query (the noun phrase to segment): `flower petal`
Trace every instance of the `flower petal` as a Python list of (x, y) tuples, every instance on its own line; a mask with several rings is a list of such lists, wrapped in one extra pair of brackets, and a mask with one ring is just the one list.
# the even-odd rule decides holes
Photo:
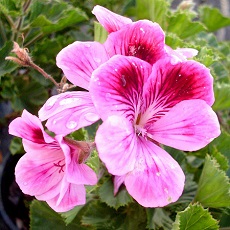
[(119, 54), (127, 56), (134, 56), (139, 58), (152, 64), (156, 62), (160, 58), (164, 57), (166, 54), (164, 48), (164, 33), (159, 25), (150, 21), (146, 20), (140, 20), (140, 21), (129, 24), (125, 26), (120, 30), (114, 33), (109, 34), (108, 38), (104, 44), (109, 55), (112, 56), (116, 54)]
[(105, 120), (98, 130), (96, 134), (95, 140), (99, 154), (100, 159), (104, 162), (109, 172), (114, 175), (123, 175), (133, 170), (136, 159), (136, 152), (134, 151), (136, 147), (135, 145), (136, 141), (135, 140), (136, 136), (134, 132), (134, 129), (131, 123), (126, 119), (122, 117), (116, 116), (111, 116), (106, 120)]
[(47, 134), (44, 130), (40, 120), (35, 116), (31, 114), (27, 111), (23, 109), (22, 116), (15, 119), (10, 123), (9, 128), (9, 133), (16, 136), (20, 137), (32, 142), (32, 143), (44, 145), (44, 144), (54, 142), (54, 139)]
[(85, 185), (81, 185), (71, 184), (65, 181), (65, 179), (64, 178), (62, 185), (61, 194), (52, 199), (46, 201), (51, 208), (57, 212), (64, 212), (68, 211), (78, 205), (82, 205), (85, 204), (86, 200), (86, 192), (84, 186)]
[(68, 182), (76, 184), (94, 185), (97, 183), (97, 177), (95, 173), (90, 167), (85, 164), (76, 164), (76, 163), (72, 161), (72, 165), (71, 163), (69, 166), (67, 177)]
[(32, 148), (30, 154), (27, 153), (21, 157), (16, 166), (15, 171), (16, 181), (21, 189), (23, 193), (28, 194), (32, 196), (38, 196), (40, 200), (44, 200), (53, 198), (59, 193), (60, 189), (60, 183), (63, 177), (64, 166), (63, 167), (63, 172), (60, 167), (56, 167), (55, 164), (64, 165), (64, 160), (64, 156), (61, 150), (57, 151), (56, 149), (48, 148), (43, 149), (43, 154), (33, 154)]
[(130, 195), (140, 204), (145, 207), (162, 207), (172, 202), (175, 202), (179, 198), (183, 191), (185, 178), (184, 174), (178, 163), (166, 152), (162, 149), (153, 143), (139, 136), (138, 142), (138, 146), (136, 150), (138, 152), (139, 156), (135, 165), (135, 169), (131, 172), (126, 175), (125, 182), (126, 187)]
[(124, 25), (132, 23), (132, 20), (123, 16), (117, 14), (101, 6), (97, 5), (93, 8), (92, 14), (93, 13), (96, 17), (97, 19), (104, 28), (110, 33), (118, 30), (122, 28)]
[(148, 132), (152, 134), (152, 138), (157, 141), (161, 143), (181, 150), (188, 151), (194, 151), (204, 147), (220, 134), (220, 127), (217, 116), (211, 108), (204, 101), (200, 100), (187, 100), (181, 102), (176, 105), (166, 114), (160, 119), (154, 123), (149, 128)]
[(214, 101), (213, 82), (213, 78), (211, 75), (209, 70), (205, 66), (201, 64), (191, 60), (183, 62), (180, 62), (174, 65), (170, 63), (170, 59), (162, 59), (153, 65), (153, 69), (151, 75), (148, 80), (144, 87), (144, 103), (142, 107), (143, 114), (140, 123), (144, 124), (155, 121), (161, 117), (167, 112), (174, 106), (178, 103), (184, 100), (197, 99), (201, 99), (205, 101), (208, 105), (212, 105)]
[(80, 128), (90, 125), (100, 119), (97, 113), (90, 96), (89, 92), (84, 92), (80, 91), (78, 92), (68, 92), (53, 96), (47, 100), (47, 101), (39, 111), (39, 116), (42, 121), (48, 119), (46, 125), (49, 130), (57, 134), (61, 134), (66, 135)]
[(93, 73), (90, 84), (90, 92), (95, 106), (101, 118), (104, 120), (111, 115), (125, 115), (130, 120), (134, 119), (135, 112), (140, 106), (141, 100), (140, 102), (141, 95), (142, 97), (143, 86), (151, 72), (152, 68), (150, 64), (139, 59), (134, 57), (128, 57), (117, 55), (112, 57), (109, 61), (102, 65), (96, 70)]
[[(79, 155), (82, 154), (83, 150), (79, 147), (70, 143), (69, 143), (67, 139), (63, 140), (62, 136), (56, 136), (57, 140), (58, 140), (61, 147), (65, 156), (66, 168), (66, 178), (69, 183), (77, 184), (81, 184), (94, 185), (97, 183), (97, 177), (95, 173), (90, 167), (83, 163), (78, 163)], [(90, 153), (91, 152), (87, 153), (90, 154)]]
[(198, 50), (191, 48), (178, 48), (174, 51), (182, 55), (186, 58), (192, 58), (198, 54)]
[(74, 42), (63, 49), (59, 52), (56, 59), (58, 67), (62, 69), (64, 73), (68, 80), (77, 86), (79, 86), (85, 89), (88, 89), (90, 78), (93, 71), (95, 69), (103, 63), (108, 60), (107, 52), (105, 50), (103, 45), (97, 42)]
[(125, 177), (126, 176), (114, 176), (114, 196), (118, 193), (120, 186), (124, 183)]
[(175, 50), (174, 50), (169, 46), (165, 45), (165, 50), (167, 54), (168, 54), (171, 59), (171, 62), (180, 62), (185, 61), (188, 59), (186, 58), (191, 58), (197, 55), (198, 53), (199, 52), (195, 49), (191, 48), (178, 48)]

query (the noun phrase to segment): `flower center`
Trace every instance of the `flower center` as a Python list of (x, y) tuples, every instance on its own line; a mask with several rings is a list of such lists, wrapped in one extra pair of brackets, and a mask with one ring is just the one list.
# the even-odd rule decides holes
[(135, 125), (134, 124), (135, 131), (139, 137), (141, 135), (142, 137), (146, 137), (147, 135), (147, 130), (142, 126), (144, 125), (139, 124), (139, 123), (141, 119), (141, 114), (138, 114), (138, 116), (136, 120)]

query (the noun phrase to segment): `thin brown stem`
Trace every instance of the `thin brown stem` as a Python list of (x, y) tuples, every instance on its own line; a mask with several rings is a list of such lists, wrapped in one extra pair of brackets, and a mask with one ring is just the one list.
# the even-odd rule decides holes
[(59, 83), (56, 82), (52, 76), (48, 74), (41, 68), (37, 65), (34, 63), (32, 62), (28, 65), (31, 65), (29, 66), (33, 68), (42, 74), (45, 78), (51, 80), (49, 81), (53, 82), (56, 87), (59, 88)]

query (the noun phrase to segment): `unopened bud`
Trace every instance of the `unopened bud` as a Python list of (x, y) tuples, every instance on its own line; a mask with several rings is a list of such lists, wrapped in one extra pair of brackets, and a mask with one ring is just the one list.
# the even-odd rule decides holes
[(195, 4), (193, 1), (194, 0), (185, 0), (181, 2), (178, 7), (180, 10), (192, 10)]

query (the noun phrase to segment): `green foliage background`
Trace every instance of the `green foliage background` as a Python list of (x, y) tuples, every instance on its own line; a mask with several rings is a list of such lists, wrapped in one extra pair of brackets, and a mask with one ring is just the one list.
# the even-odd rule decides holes
[[(0, 0), (0, 101), (9, 101), (13, 110), (10, 119), (20, 115), (22, 110), (26, 109), (35, 115), (41, 106), (55, 90), (51, 83), (33, 69), (24, 68), (4, 59), (11, 54), (14, 40), (22, 46), (28, 48), (34, 61), (59, 82), (61, 78), (61, 70), (56, 67), (55, 62), (56, 55), (62, 48), (75, 41), (96, 40), (102, 43), (106, 38), (107, 34), (99, 24), (94, 22), (95, 18), (91, 12), (94, 5), (99, 4), (117, 13), (130, 17), (134, 20), (148, 19), (159, 23), (166, 33), (166, 44), (174, 48), (188, 47), (197, 49), (199, 53), (194, 59), (209, 67), (214, 78), (214, 87), (216, 100), (213, 107), (219, 118), (221, 124), (222, 134), (206, 147), (196, 152), (183, 152), (168, 147), (164, 147), (180, 164), (186, 175), (186, 183), (184, 192), (178, 201), (163, 208), (144, 208), (137, 204), (129, 195), (123, 186), (117, 196), (113, 197), (113, 188), (112, 179), (99, 160), (95, 151), (88, 163), (95, 171), (101, 174), (101, 178), (96, 187), (87, 187), (87, 204), (76, 208), (66, 213), (59, 214), (50, 209), (44, 202), (34, 200), (30, 207), (30, 228), (34, 230), (45, 229), (97, 229), (104, 230), (119, 229), (123, 230), (160, 229), (187, 230), (210, 229), (223, 229), (230, 226), (229, 216), (230, 212), (230, 187), (229, 180), (230, 172), (229, 168), (230, 156), (230, 41), (218, 41), (215, 32), (219, 29), (230, 25), (230, 18), (223, 16), (219, 10), (206, 5), (200, 6), (196, 12), (189, 7), (185, 8), (179, 7), (175, 10), (170, 9), (171, 0), (131, 0), (127, 1), (103, 0), (91, 0), (87, 1), (73, 0), (66, 1), (62, 0), (20, 0)], [(72, 138), (79, 140), (84, 140), (93, 138), (97, 125), (72, 133)], [(11, 153), (23, 153), (20, 139), (14, 138), (11, 144)], [(0, 122), (5, 126), (10, 121), (3, 117)]]

